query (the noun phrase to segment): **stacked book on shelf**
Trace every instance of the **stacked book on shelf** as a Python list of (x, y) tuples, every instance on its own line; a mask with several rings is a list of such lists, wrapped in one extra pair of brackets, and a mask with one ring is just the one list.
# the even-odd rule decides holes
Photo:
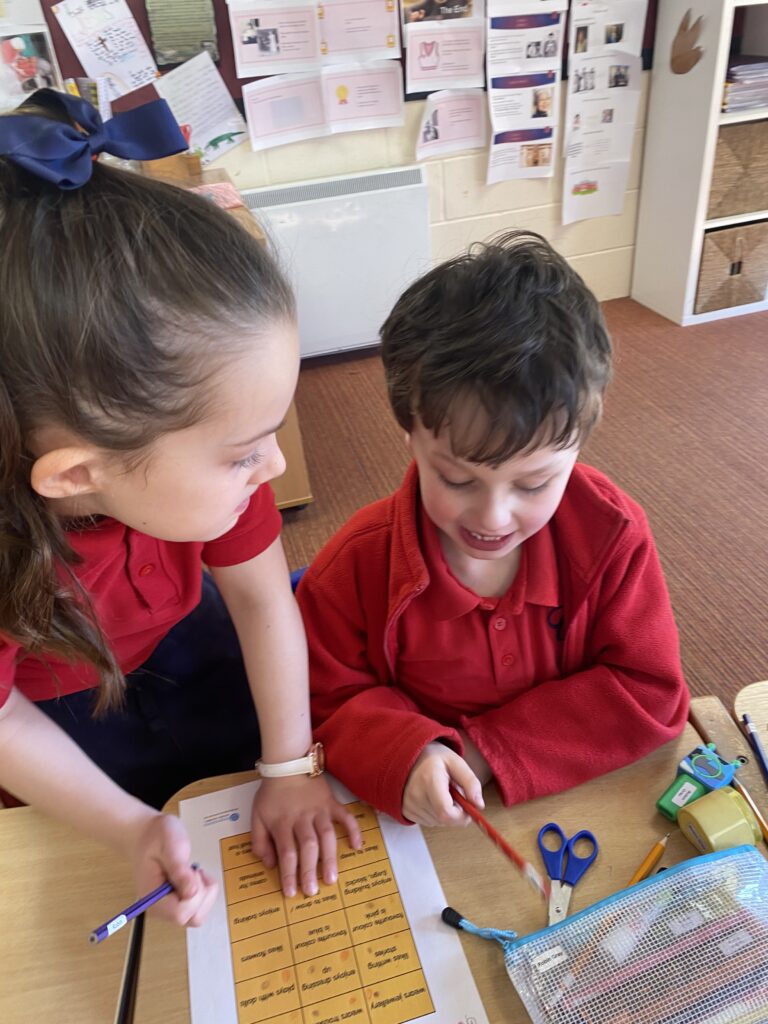
[(722, 108), (722, 112), (745, 112), (764, 107), (768, 108), (768, 56), (733, 55), (730, 60), (725, 84)]

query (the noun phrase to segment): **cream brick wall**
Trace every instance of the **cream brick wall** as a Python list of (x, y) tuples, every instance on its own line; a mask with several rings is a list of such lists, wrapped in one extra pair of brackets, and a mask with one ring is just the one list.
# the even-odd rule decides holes
[[(562, 160), (558, 159), (555, 178), (511, 181), (489, 186), (485, 185), (486, 152), (475, 151), (425, 162), (429, 185), (433, 254), (438, 261), (460, 253), (470, 244), (512, 227), (527, 227), (542, 233), (569, 260), (601, 301), (629, 295), (638, 203), (638, 194), (650, 73), (643, 73), (641, 100), (624, 210), (620, 216), (597, 218), (562, 227), (561, 220)], [(406, 124), (401, 128), (351, 133), (253, 153), (246, 142), (215, 163), (227, 170), (240, 189), (335, 176), (415, 163), (415, 146), (424, 103), (406, 103)]]

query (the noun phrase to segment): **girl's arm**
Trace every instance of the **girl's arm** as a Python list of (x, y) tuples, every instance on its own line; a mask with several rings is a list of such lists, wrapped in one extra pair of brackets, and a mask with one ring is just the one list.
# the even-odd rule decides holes
[(197, 925), (202, 923), (216, 897), (217, 885), (204, 871), (194, 871), (190, 866), (190, 843), (181, 822), (173, 816), (162, 814), (125, 792), (88, 758), (67, 734), (15, 689), (11, 691), (8, 700), (0, 710), (0, 783), (20, 799), (49, 815), (72, 826), (131, 860), (139, 894), (143, 895), (168, 879), (176, 890), (158, 904), (158, 912), (179, 924)]
[[(237, 632), (259, 720), (262, 747), (261, 756), (266, 763), (278, 763), (304, 757), (312, 743), (306, 642), (300, 614), (291, 590), (289, 572), (279, 537), (261, 555), (238, 565), (210, 569), (229, 610)], [(254, 800), (252, 827), (254, 850), (269, 867), (279, 861), (283, 890), (287, 896), (295, 895), (298, 871), (303, 891), (310, 896), (317, 891), (317, 859), (322, 860), (324, 880), (331, 885), (337, 878), (335, 820), (345, 826), (351, 845), (357, 849), (362, 841), (357, 821), (333, 796), (325, 779), (296, 776), (287, 778), (263, 780)]]

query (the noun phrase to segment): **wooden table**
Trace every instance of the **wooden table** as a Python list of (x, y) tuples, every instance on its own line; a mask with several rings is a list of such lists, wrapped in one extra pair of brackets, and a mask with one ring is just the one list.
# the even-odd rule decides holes
[[(584, 826), (592, 830), (600, 842), (600, 856), (573, 894), (572, 910), (580, 910), (624, 886), (655, 840), (665, 832), (666, 821), (656, 813), (654, 802), (673, 779), (678, 762), (702, 739), (690, 724), (681, 737), (641, 761), (564, 793), (506, 809), (501, 806), (493, 786), (486, 789), (487, 816), (491, 823), (534, 863), (539, 863), (535, 837), (541, 824), (556, 820), (568, 834)], [(546, 925), (546, 907), (476, 827), (461, 829), (424, 830), (448, 903), (478, 925), (514, 928), (522, 936)], [(147, 920), (135, 1024), (189, 1024), (184, 933), (158, 920)], [(491, 1024), (521, 1024), (530, 1020), (506, 975), (500, 947), (465, 934), (461, 940)], [(178, 794), (183, 799), (248, 780), (248, 774), (195, 783)], [(664, 863), (670, 864), (693, 856), (694, 850), (677, 830), (672, 833)], [(736, 740), (736, 728), (726, 717), (720, 741)]]
[[(758, 730), (764, 748), (768, 751), (768, 679), (748, 685), (741, 689), (734, 700), (734, 717), (737, 723), (741, 723), (743, 714), (747, 712)], [(750, 752), (755, 773), (759, 775), (759, 781), (754, 780), (749, 784), (753, 797), (768, 817), (768, 783), (757, 765), (754, 755)]]
[[(79, 1024), (110, 1024), (117, 1004), (128, 928), (96, 947), (87, 944), (91, 929), (135, 898), (128, 867), (108, 851), (29, 808), (0, 810), (0, 1021), (4, 1024), (75, 1021)], [(486, 790), (489, 819), (525, 854), (536, 861), (536, 834), (541, 824), (555, 819), (569, 832), (585, 825), (596, 832), (602, 853), (573, 895), (573, 910), (579, 910), (623, 886), (654, 840), (665, 831), (665, 820), (656, 813), (653, 803), (673, 778), (678, 761), (703, 738), (713, 739), (730, 755), (744, 740), (718, 701), (693, 702), (692, 720), (705, 722), (701, 733), (690, 724), (682, 736), (642, 761), (562, 794), (508, 809), (501, 807), (492, 786)], [(522, 935), (544, 926), (546, 909), (503, 857), (474, 826), (463, 830), (426, 830), (427, 841), (448, 901), (476, 923), (515, 928)], [(148, 918), (135, 1024), (189, 1024), (184, 931)], [(528, 1020), (504, 971), (500, 948), (467, 935), (461, 939), (492, 1023), (514, 1024)], [(689, 857), (694, 850), (675, 832), (669, 844), (666, 864)], [(181, 796), (196, 795), (249, 776), (209, 780), (187, 788)]]
[(128, 865), (105, 848), (27, 807), (0, 810), (0, 1020), (5, 1024), (30, 1024), (36, 1022), (91, 1024), (109, 1024), (114, 1018), (127, 942), (128, 928), (95, 947), (87, 942), (91, 930), (134, 900), (134, 888)]

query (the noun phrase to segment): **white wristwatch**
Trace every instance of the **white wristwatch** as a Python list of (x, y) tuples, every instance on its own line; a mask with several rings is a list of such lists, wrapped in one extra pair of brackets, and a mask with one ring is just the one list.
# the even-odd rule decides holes
[(261, 761), (256, 762), (255, 767), (257, 777), (266, 778), (279, 778), (300, 775), (307, 775), (312, 778), (321, 775), (325, 769), (325, 755), (322, 743), (315, 742), (304, 757), (285, 762), (269, 764)]

